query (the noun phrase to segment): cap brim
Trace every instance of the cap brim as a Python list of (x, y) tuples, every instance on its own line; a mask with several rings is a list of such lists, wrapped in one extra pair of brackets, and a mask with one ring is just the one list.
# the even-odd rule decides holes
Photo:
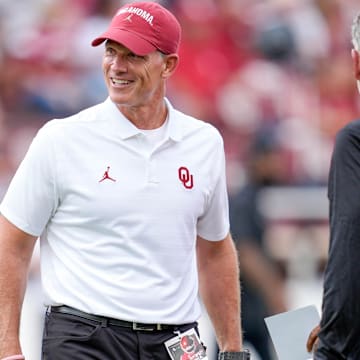
[(146, 55), (156, 50), (156, 47), (147, 41), (135, 34), (125, 30), (117, 28), (118, 29), (112, 29), (103, 33), (102, 35), (92, 41), (91, 46), (97, 46), (101, 44), (107, 40), (111, 40), (123, 45), (134, 53), (141, 56)]

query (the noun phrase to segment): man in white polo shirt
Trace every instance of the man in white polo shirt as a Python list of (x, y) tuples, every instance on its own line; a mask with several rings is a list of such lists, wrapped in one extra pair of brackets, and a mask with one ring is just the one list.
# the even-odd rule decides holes
[(191, 344), (192, 358), (206, 359), (205, 350), (200, 341), (196, 322), (200, 316), (199, 292), (213, 323), (220, 348), (219, 359), (249, 359), (247, 352), (243, 351), (239, 309), (238, 267), (236, 254), (229, 231), (224, 152), (222, 138), (213, 126), (175, 110), (165, 96), (165, 83), (177, 68), (180, 25), (173, 15), (157, 3), (143, 2), (123, 6), (114, 17), (107, 31), (93, 41), (93, 47), (104, 43), (103, 72), (110, 97), (104, 102), (65, 119), (50, 121), (38, 132), (14, 177), (1, 205), (0, 230), (0, 358), (5, 359), (24, 359), (18, 339), (19, 320), (28, 266), (36, 239), (40, 236), (42, 281), (47, 308), (43, 344), (43, 360), (62, 360), (177, 359), (184, 355), (181, 344)]

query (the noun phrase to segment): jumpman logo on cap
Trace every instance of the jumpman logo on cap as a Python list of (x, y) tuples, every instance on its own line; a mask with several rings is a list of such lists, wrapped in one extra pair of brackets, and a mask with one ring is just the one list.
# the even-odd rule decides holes
[(132, 19), (133, 14), (131, 14), (124, 20), (129, 20), (127, 21), (132, 22), (131, 17)]
[(101, 182), (107, 179), (108, 180), (115, 182), (117, 181), (109, 175), (110, 166), (107, 166), (107, 170), (105, 171), (103, 177), (98, 181)]

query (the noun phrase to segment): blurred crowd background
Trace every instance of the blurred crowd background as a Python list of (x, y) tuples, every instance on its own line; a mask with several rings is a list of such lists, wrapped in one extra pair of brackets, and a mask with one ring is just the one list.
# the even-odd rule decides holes
[[(168, 0), (159, 1), (174, 12), (182, 23), (183, 31), (179, 68), (168, 84), (168, 96), (173, 105), (185, 112), (214, 124), (224, 137), (227, 160), (227, 176), (230, 197), (236, 193), (246, 181), (246, 170), (250, 148), (259, 133), (274, 132), (281, 151), (281, 177), (276, 186), (263, 197), (262, 209), (269, 222), (265, 244), (268, 252), (280, 268), (289, 288), (289, 308), (314, 302), (319, 306), (322, 270), (325, 263), (328, 237), (326, 187), (330, 158), (335, 135), (339, 128), (358, 116), (360, 102), (352, 72), (350, 30), (352, 19), (360, 8), (356, 0)], [(118, 0), (0, 0), (0, 199), (4, 193), (13, 174), (38, 128), (52, 118), (64, 117), (103, 100), (107, 97), (101, 69), (102, 48), (90, 47), (91, 40), (106, 28), (116, 9), (125, 2)]]

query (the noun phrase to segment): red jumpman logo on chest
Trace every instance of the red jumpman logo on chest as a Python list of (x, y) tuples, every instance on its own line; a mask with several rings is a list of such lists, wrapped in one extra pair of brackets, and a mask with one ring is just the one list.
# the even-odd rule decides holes
[(109, 175), (109, 172), (110, 168), (108, 165), (106, 172), (105, 170), (103, 177), (98, 181), (101, 182), (105, 180), (109, 180), (115, 182), (117, 181)]

